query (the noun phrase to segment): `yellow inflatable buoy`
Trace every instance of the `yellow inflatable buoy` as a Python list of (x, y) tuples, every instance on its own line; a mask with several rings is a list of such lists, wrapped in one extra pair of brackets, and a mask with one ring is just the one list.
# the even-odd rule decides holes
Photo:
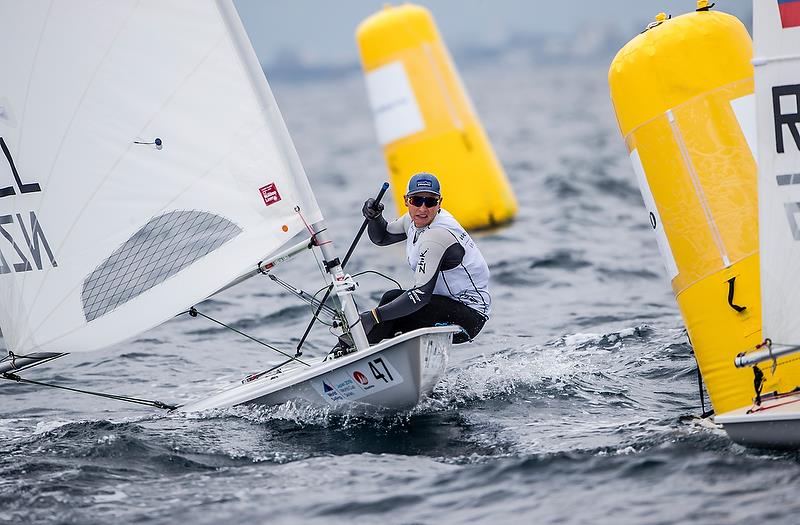
[[(717, 414), (750, 404), (754, 396), (752, 371), (734, 368), (734, 356), (761, 343), (761, 321), (758, 247), (755, 114), (751, 39), (742, 23), (731, 15), (709, 11), (707, 1), (700, 1), (698, 11), (673, 18), (661, 15), (617, 54), (609, 70), (610, 91), (620, 129), (624, 137), (647, 209), (647, 219), (654, 231), (711, 400)], [(800, 373), (800, 361), (781, 366), (774, 374), (767, 370), (764, 392), (789, 387), (787, 378)]]
[(472, 106), (429, 12), (423, 8), (409, 3), (396, 7), (388, 6), (361, 23), (356, 34), (379, 142), (383, 147), (398, 209), (404, 210), (403, 197), (409, 177), (418, 172), (431, 172), (441, 180), (445, 208), (452, 213), (465, 228), (487, 227), (509, 221), (517, 211), (517, 204), (508, 181)]

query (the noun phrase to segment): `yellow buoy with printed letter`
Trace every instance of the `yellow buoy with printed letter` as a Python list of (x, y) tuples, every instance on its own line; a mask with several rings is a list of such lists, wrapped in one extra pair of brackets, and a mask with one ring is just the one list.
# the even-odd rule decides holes
[[(706, 0), (700, 1), (697, 11), (670, 19), (661, 13), (647, 30), (626, 44), (613, 60), (609, 73), (610, 92), (621, 132), (624, 137), (653, 228), (714, 409), (718, 414), (748, 405), (754, 398), (753, 371), (734, 368), (734, 356), (761, 343), (761, 314), (759, 274), (755, 118), (753, 87), (752, 43), (745, 27), (734, 16), (709, 10)], [(800, 361), (765, 371), (764, 391), (792, 389), (791, 378), (800, 375)]]
[(516, 214), (517, 204), (510, 185), (473, 108), (430, 13), (424, 8), (409, 3), (399, 6), (387, 6), (361, 23), (356, 35), (379, 142), (383, 148), (398, 209), (404, 209), (403, 197), (408, 179), (417, 172), (431, 172), (441, 180), (444, 205), (465, 228), (482, 228), (509, 221)]

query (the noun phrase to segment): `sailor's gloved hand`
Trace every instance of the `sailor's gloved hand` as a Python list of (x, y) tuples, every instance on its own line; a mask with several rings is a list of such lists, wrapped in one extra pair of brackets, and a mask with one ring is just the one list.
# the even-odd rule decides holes
[(357, 282), (354, 280), (350, 274), (345, 274), (341, 280), (334, 280), (333, 282), (335, 291), (339, 296), (352, 294), (355, 290), (357, 286)]
[(377, 317), (377, 313), (375, 310), (371, 310), (361, 313), (360, 316), (362, 327), (367, 335), (378, 322)]
[(362, 213), (365, 218), (369, 220), (374, 220), (381, 216), (384, 209), (384, 205), (380, 202), (376, 203), (374, 198), (369, 198), (364, 204), (362, 208)]

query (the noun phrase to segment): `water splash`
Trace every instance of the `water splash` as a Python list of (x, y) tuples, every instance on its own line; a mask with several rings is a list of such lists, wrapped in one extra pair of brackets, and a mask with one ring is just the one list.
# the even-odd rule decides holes
[[(608, 379), (604, 374), (609, 364), (609, 351), (621, 349), (626, 340), (636, 340), (647, 337), (650, 330), (645, 324), (606, 334), (591, 334), (585, 333), (569, 334), (543, 346), (524, 346), (520, 348), (507, 348), (488, 356), (483, 355), (476, 358), (464, 368), (450, 371), (436, 387), (433, 398), (423, 409), (443, 409), (454, 406), (460, 406), (500, 397), (513, 396), (519, 392), (553, 397), (557, 396), (574, 395), (577, 388), (597, 392), (593, 386), (599, 375), (604, 381)], [(607, 391), (614, 386), (604, 382), (602, 389)]]

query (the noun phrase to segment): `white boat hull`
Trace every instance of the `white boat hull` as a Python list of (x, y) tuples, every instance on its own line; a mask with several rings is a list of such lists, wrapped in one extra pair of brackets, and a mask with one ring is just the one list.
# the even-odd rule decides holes
[(737, 443), (745, 446), (761, 448), (782, 449), (800, 449), (800, 391), (775, 398), (764, 400), (758, 408), (750, 406), (715, 416), (715, 423), (721, 424), (731, 439)]
[(236, 385), (204, 399), (181, 406), (177, 410), (186, 412), (229, 407), (239, 405), (276, 405), (292, 401), (298, 401), (334, 408), (377, 410), (403, 410), (411, 408), (431, 392), (445, 371), (453, 335), (461, 330), (456, 326), (445, 326), (418, 329), (381, 342), (365, 350), (352, 353), (337, 359), (321, 360), (306, 366), (294, 363), (251, 381)]

